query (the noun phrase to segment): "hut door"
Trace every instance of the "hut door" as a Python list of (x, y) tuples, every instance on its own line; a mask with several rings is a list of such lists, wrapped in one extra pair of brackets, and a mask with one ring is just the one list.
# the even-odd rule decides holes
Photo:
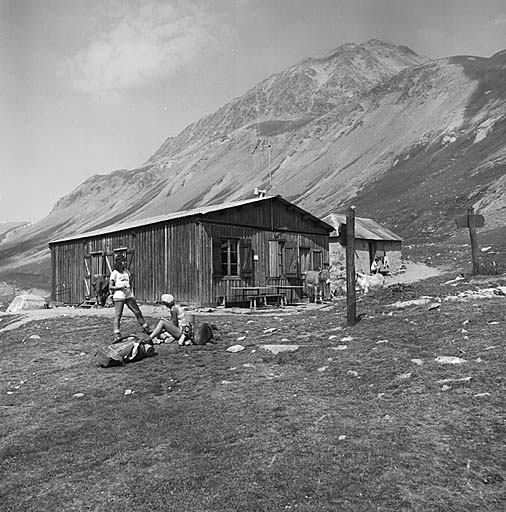
[(377, 242), (375, 241), (370, 241), (368, 245), (369, 245), (369, 265), (368, 274), (370, 270), (372, 263), (374, 260), (376, 256), (377, 246)]
[(89, 299), (91, 296), (91, 254), (84, 254), (84, 295), (85, 299)]
[(91, 252), (84, 255), (84, 287), (85, 285), (84, 294), (86, 299), (89, 299), (93, 293), (92, 286), (93, 277), (100, 275), (104, 275), (104, 255), (103, 251), (94, 251), (96, 252)]
[(114, 264), (114, 253), (109, 251), (104, 254), (105, 269), (104, 267), (104, 275), (108, 276), (112, 273)]

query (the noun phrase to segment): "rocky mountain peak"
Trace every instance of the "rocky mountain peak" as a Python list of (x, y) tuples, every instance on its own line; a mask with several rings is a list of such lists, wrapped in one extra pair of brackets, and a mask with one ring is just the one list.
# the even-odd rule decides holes
[(221, 108), (216, 112), (187, 127), (177, 137), (169, 137), (148, 161), (149, 165), (171, 157), (186, 148), (212, 140), (218, 137), (225, 137), (232, 131), (251, 123), (269, 120), (292, 120), (302, 118), (309, 121), (328, 112), (341, 102), (357, 97), (382, 81), (394, 75), (404, 68), (420, 64), (428, 60), (424, 57), (420, 56), (408, 48), (374, 39), (362, 44), (348, 43), (340, 46), (319, 56), (306, 58), (285, 70), (267, 78), (238, 98)]

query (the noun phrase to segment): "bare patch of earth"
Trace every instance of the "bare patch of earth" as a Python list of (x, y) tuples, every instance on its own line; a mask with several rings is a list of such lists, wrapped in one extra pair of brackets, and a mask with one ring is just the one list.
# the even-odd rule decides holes
[(422, 263), (412, 262), (405, 263), (406, 269), (405, 271), (391, 276), (387, 276), (385, 282), (386, 286), (399, 283), (411, 283), (434, 277), (440, 276), (449, 272), (448, 269), (437, 268), (431, 267)]

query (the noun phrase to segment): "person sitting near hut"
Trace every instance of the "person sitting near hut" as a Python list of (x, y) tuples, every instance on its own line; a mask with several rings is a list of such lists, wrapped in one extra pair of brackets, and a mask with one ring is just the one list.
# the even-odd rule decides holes
[(117, 340), (121, 339), (120, 324), (125, 304), (134, 314), (139, 324), (142, 328), (144, 333), (149, 335), (151, 331), (142, 313), (132, 292), (130, 280), (131, 275), (126, 266), (126, 262), (123, 256), (117, 255), (114, 262), (114, 267), (109, 279), (109, 290), (113, 292), (113, 298), (115, 309), (114, 324), (113, 322), (115, 339)]
[(179, 346), (188, 345), (192, 342), (186, 338), (186, 328), (188, 325), (183, 308), (179, 305), (175, 304), (175, 298), (170, 294), (163, 294), (161, 297), (161, 302), (169, 309), (170, 315), (170, 319), (161, 318), (149, 337), (152, 342), (156, 344), (166, 341), (170, 341), (177, 340)]
[(378, 256), (377, 255), (371, 265), (371, 274), (376, 274), (380, 272), (381, 266), (381, 258)]

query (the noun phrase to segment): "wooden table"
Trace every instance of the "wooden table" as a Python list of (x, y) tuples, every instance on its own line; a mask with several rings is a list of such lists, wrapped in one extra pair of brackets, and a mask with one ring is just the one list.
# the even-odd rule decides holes
[[(267, 303), (267, 297), (276, 297), (279, 301), (281, 306), (285, 305), (284, 304), (285, 295), (280, 292), (272, 292), (275, 286), (240, 286), (238, 287), (231, 287), (231, 290), (239, 290), (242, 292), (242, 296), (243, 300), (248, 300), (250, 304), (250, 309), (256, 310), (257, 306), (258, 300), (263, 300), (265, 306)], [(271, 291), (272, 293), (268, 293)]]
[(243, 292), (242, 293), (243, 298), (244, 298), (248, 295), (260, 295), (262, 292), (265, 293), (269, 290), (273, 289), (272, 288), (271, 286), (233, 286), (232, 285), (231, 290), (235, 290)]
[(288, 302), (289, 304), (293, 304), (293, 295), (296, 289), (297, 290), (303, 291), (304, 287), (305, 286), (299, 285), (274, 285), (273, 287), (275, 288), (278, 293), (282, 293), (283, 291), (290, 292), (290, 299)]

